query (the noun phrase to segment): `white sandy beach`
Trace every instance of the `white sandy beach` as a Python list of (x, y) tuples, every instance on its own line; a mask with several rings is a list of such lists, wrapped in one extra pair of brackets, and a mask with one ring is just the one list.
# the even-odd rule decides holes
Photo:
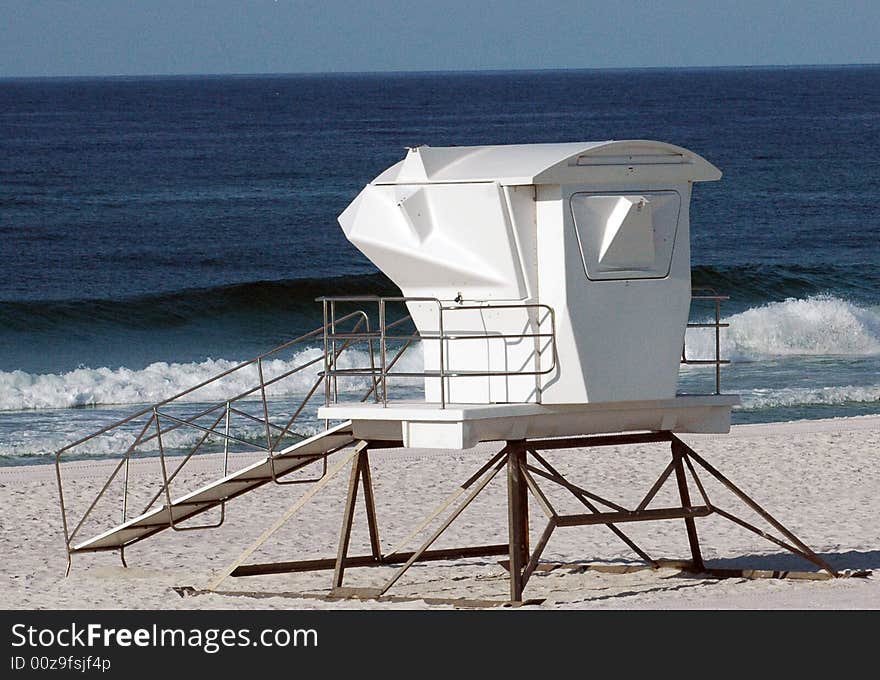
[[(318, 608), (426, 608), (426, 602), (329, 601), (294, 597), (292, 593), (328, 591), (332, 572), (226, 579), (221, 590), (264, 594), (178, 596), (174, 586), (205, 587), (214, 571), (229, 563), (309, 487), (305, 485), (264, 487), (228, 503), (225, 526), (210, 531), (164, 532), (126, 549), (128, 568), (122, 568), (117, 552), (75, 555), (71, 576), (64, 578), (66, 559), (53, 465), (0, 468), (0, 607), (16, 609), (63, 608), (105, 609)], [(734, 427), (730, 435), (682, 437), (699, 452), (838, 569), (880, 569), (880, 415), (852, 418)], [(583, 563), (639, 564), (637, 557), (604, 526), (557, 528), (541, 560), (569, 566), (534, 575), (525, 595), (545, 602), (525, 609), (675, 609), (880, 608), (880, 575), (824, 581), (698, 578), (669, 569), (613, 574), (577, 569)], [(383, 548), (390, 549), (458, 484), (472, 474), (500, 445), (483, 445), (466, 452), (419, 450), (377, 451), (370, 455)], [(579, 485), (633, 507), (669, 460), (667, 446), (654, 444), (596, 450), (551, 452), (547, 458)], [(348, 473), (342, 473), (249, 560), (256, 562), (335, 556)], [(503, 600), (507, 594), (506, 573), (494, 557), (463, 561), (416, 564), (390, 593), (398, 596)], [(696, 520), (708, 566), (781, 570), (817, 570), (812, 565), (715, 515)], [(506, 542), (506, 491), (500, 474), (434, 547)], [(684, 524), (680, 519), (620, 526), (654, 557), (685, 559), (688, 555)], [(73, 514), (84, 509), (112, 471), (113, 461), (64, 463), (63, 475)], [(174, 495), (218, 476), (219, 459), (207, 455), (190, 463)], [(702, 474), (712, 502), (751, 521), (757, 521), (733, 496)], [(392, 573), (390, 568), (348, 570), (345, 585), (379, 585)], [(149, 477), (155, 492), (159, 479), (155, 459), (132, 463), (132, 482)], [(368, 544), (362, 509), (359, 505), (350, 554), (367, 554)], [(118, 518), (118, 505), (95, 510), (106, 529)], [(531, 503), (533, 543), (545, 525), (540, 509)], [(669, 482), (658, 497), (673, 502), (674, 483)], [(577, 512), (579, 508), (554, 495), (562, 510)], [(238, 454), (234, 466), (254, 459)], [(198, 520), (210, 523), (217, 516), (212, 512)]]

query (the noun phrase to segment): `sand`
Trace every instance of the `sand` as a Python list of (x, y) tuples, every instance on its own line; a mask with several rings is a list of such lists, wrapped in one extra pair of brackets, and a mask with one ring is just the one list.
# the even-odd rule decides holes
[[(675, 569), (645, 570), (611, 574), (577, 568), (583, 564), (639, 565), (639, 559), (604, 526), (557, 528), (541, 560), (566, 566), (534, 575), (525, 594), (544, 603), (518, 609), (696, 609), (879, 608), (880, 596), (880, 416), (734, 427), (729, 435), (682, 437), (838, 569), (879, 571), (870, 577), (817, 581), (730, 578), (721, 580), (693, 577)], [(122, 566), (117, 552), (76, 555), (68, 578), (54, 465), (0, 468), (0, 607), (15, 609), (138, 609), (444, 608), (418, 597), (504, 600), (507, 593), (506, 573), (495, 558), (416, 564), (390, 593), (409, 599), (400, 602), (307, 600), (294, 594), (328, 592), (331, 572), (226, 579), (220, 589), (240, 594), (204, 594), (182, 598), (174, 587), (202, 587), (307, 490), (308, 485), (268, 486), (229, 502), (224, 525), (220, 529), (182, 532), (166, 531), (126, 549), (128, 568)], [(483, 445), (465, 452), (406, 450), (372, 452), (371, 460), (383, 546), (388, 550), (500, 446)], [(652, 444), (599, 450), (550, 452), (548, 458), (577, 484), (634, 507), (669, 459), (666, 446)], [(340, 475), (250, 559), (259, 562), (334, 556), (348, 472)], [(716, 515), (696, 520), (708, 566), (815, 571), (813, 566)], [(437, 547), (506, 542), (506, 488), (500, 474), (439, 541)], [(688, 554), (683, 520), (668, 520), (621, 527), (654, 557), (685, 559)], [(72, 517), (82, 513), (112, 471), (112, 461), (63, 463), (62, 472)], [(155, 458), (132, 463), (132, 508), (158, 489), (159, 473)], [(192, 460), (174, 486), (175, 495), (216, 477), (221, 462), (212, 455)], [(96, 523), (83, 526), (82, 537), (111, 526), (120, 517), (116, 484), (95, 512)], [(758, 522), (735, 498), (702, 475), (711, 499), (719, 506)], [(348, 570), (345, 585), (378, 586), (393, 572), (384, 568)], [(369, 548), (362, 507), (357, 510), (350, 554), (366, 554)], [(550, 493), (560, 512), (583, 511), (568, 496)], [(533, 543), (545, 525), (539, 507), (531, 503)], [(668, 483), (655, 503), (673, 502), (674, 484)], [(253, 461), (253, 456), (235, 454), (234, 466)], [(216, 512), (199, 521), (215, 521)]]

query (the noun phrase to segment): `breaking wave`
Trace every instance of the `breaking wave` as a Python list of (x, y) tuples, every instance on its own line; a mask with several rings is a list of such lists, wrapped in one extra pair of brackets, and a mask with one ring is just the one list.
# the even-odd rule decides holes
[[(200, 362), (186, 363), (157, 362), (139, 370), (127, 368), (80, 368), (59, 374), (33, 374), (22, 371), (0, 372), (0, 411), (70, 408), (126, 404), (149, 404), (162, 401), (236, 366), (241, 362), (222, 359), (208, 359)], [(256, 366), (250, 366), (234, 372), (217, 382), (199, 389), (182, 399), (193, 402), (220, 402), (253, 388), (258, 382)], [(288, 396), (303, 395), (313, 386), (322, 363), (318, 361), (312, 366), (281, 380), (267, 388), (267, 395), (274, 398)], [(301, 350), (287, 359), (266, 360), (263, 364), (264, 376), (267, 381), (322, 356), (322, 351), (316, 347)], [(369, 367), (369, 354), (364, 351), (349, 349), (340, 355), (339, 368)], [(391, 372), (422, 370), (421, 350), (414, 348), (407, 351)], [(366, 376), (339, 380), (339, 390), (352, 393), (365, 391), (369, 386)], [(398, 378), (394, 384), (401, 384), (406, 378)]]
[[(731, 326), (721, 332), (721, 355), (734, 361), (753, 361), (778, 357), (836, 355), (866, 356), (880, 354), (880, 308), (860, 306), (832, 295), (816, 295), (802, 299), (789, 299), (752, 308), (724, 319)], [(714, 330), (690, 329), (686, 335), (689, 358), (709, 358), (714, 355)]]

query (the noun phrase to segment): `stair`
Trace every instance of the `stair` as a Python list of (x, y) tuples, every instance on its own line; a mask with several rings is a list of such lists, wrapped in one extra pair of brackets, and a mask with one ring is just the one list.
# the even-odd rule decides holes
[[(188, 519), (219, 506), (226, 501), (253, 490), (273, 481), (272, 469), (268, 458), (237, 471), (173, 500), (170, 506), (157, 507), (89, 539), (70, 546), (70, 554), (119, 549), (145, 539)], [(315, 461), (316, 457), (332, 453), (354, 443), (351, 422), (347, 421), (309, 438), (303, 440), (275, 454), (271, 460), (276, 479), (302, 468)]]

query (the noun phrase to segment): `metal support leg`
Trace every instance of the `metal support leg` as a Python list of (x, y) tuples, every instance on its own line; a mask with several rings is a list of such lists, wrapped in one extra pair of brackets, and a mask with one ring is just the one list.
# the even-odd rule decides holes
[(365, 449), (360, 457), (361, 461), (361, 474), (365, 507), (366, 511), (371, 548), (371, 553), (378, 563), (381, 559), (381, 544), (379, 534), (371, 472), (369, 461), (369, 449)]
[(529, 499), (529, 490), (526, 477), (524, 473), (527, 455), (527, 450), (524, 448), (517, 454), (519, 483), (519, 499), (518, 504), (521, 510), (520, 520), (520, 524), (522, 531), (520, 547), (523, 562), (524, 566), (529, 560), (531, 547), (530, 542)]
[(357, 456), (352, 460), (351, 471), (345, 509), (343, 516), (335, 568), (333, 578), (333, 589), (343, 586), (345, 564), (345, 560), (347, 556), (353, 521), (354, 511), (357, 499), (359, 484), (362, 472), (363, 457), (368, 449), (368, 444), (364, 441), (356, 448)]
[[(616, 528), (616, 523), (676, 519), (685, 519), (692, 559), (690, 563), (674, 562), (677, 568), (690, 567), (706, 576), (716, 576), (724, 570), (705, 569), (694, 519), (713, 512), (815, 563), (833, 576), (837, 575), (829, 565), (713, 467), (672, 434), (665, 431), (648, 436), (584, 438), (539, 443), (553, 449), (592, 445), (602, 446), (634, 443), (670, 441), (672, 459), (635, 510), (630, 510), (605, 499), (600, 500), (616, 511), (602, 513), (589, 499), (598, 497), (569, 482), (536, 452), (536, 444), (520, 440), (510, 442), (455, 491), (395, 549), (382, 555), (369, 462), (369, 444), (364, 441), (271, 527), (232, 565), (217, 577), (209, 588), (215, 587), (227, 575), (239, 576), (310, 571), (321, 569), (334, 570), (333, 596), (382, 597), (416, 561), (424, 561), (507, 555), (510, 574), (509, 601), (522, 603), (524, 590), (554, 530), (558, 527), (604, 524), (653, 566), (672, 566), (667, 560), (660, 564), (650, 558)], [(243, 561), (348, 463), (352, 464), (337, 556), (333, 558), (276, 564), (259, 564), (242, 567)], [(505, 466), (507, 470), (508, 544), (428, 550)], [(779, 539), (711, 504), (693, 465), (700, 466), (786, 537), (791, 543)], [(347, 595), (342, 588), (345, 568), (402, 564), (381, 589), (355, 589)], [(559, 515), (536, 483), (533, 473), (564, 487), (589, 509), (591, 514)], [(350, 557), (348, 553), (354, 512), (362, 482), (372, 553)], [(529, 555), (529, 493), (534, 494), (537, 502), (548, 515), (548, 523), (536, 544), (533, 554)], [(651, 502), (674, 471), (682, 507), (647, 509)], [(453, 511), (415, 552), (402, 552), (402, 548), (456, 502)], [(692, 506), (687, 469), (691, 475), (705, 505)], [(526, 462), (529, 452), (545, 470), (534, 467)]]
[(704, 469), (745, 504), (789, 540), (799, 549), (795, 550), (757, 528), (717, 508), (712, 508), (716, 512), (794, 553), (798, 554), (827, 572), (832, 577), (840, 576), (834, 568), (756, 502), (721, 473), (682, 441), (673, 437), (673, 447), (678, 447), (679, 451)]
[(527, 485), (523, 477), (522, 468), (525, 464), (525, 447), (512, 445), (507, 457), (508, 503), (510, 585), (510, 600), (514, 602), (522, 601), (524, 567), (529, 560), (528, 539), (528, 506)]
[[(682, 506), (685, 509), (689, 509), (691, 505), (687, 480), (682, 462), (682, 458), (685, 453), (681, 440), (673, 438), (671, 445), (674, 468)], [(701, 553), (694, 517), (686, 517), (685, 522), (689, 544), (691, 552), (694, 571), (701, 572), (705, 569)]]

